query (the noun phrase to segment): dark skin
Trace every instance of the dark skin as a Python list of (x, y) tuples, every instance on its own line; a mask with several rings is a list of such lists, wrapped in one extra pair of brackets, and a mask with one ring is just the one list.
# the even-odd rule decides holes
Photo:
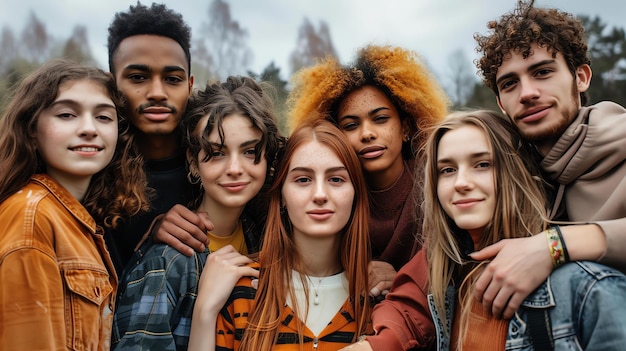
[[(142, 154), (148, 159), (159, 159), (173, 156), (179, 151), (180, 135), (178, 128), (193, 86), (193, 76), (189, 74), (189, 69), (184, 51), (180, 45), (172, 39), (156, 35), (136, 35), (124, 39), (116, 50), (113, 61), (115, 69), (117, 86), (124, 95), (128, 103), (127, 111), (130, 119), (137, 130), (137, 144)], [(214, 229), (206, 213), (196, 213), (181, 205), (175, 205), (152, 225), (151, 233), (155, 241), (168, 244), (187, 256), (193, 255), (194, 249), (200, 252), (204, 251), (207, 240), (206, 232)]]

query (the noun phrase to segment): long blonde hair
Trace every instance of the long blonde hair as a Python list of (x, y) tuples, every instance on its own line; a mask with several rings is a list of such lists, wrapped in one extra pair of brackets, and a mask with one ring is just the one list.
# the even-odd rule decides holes
[[(283, 158), (278, 168), (276, 177), (269, 192), (270, 202), (264, 239), (259, 257), (261, 267), (256, 299), (248, 318), (248, 324), (241, 343), (240, 350), (270, 350), (275, 343), (278, 335), (277, 331), (281, 322), (280, 317), (286, 303), (287, 296), (293, 301), (297, 301), (291, 277), (293, 269), (303, 273), (304, 267), (293, 239), (290, 221), (286, 213), (281, 213), (281, 191), (289, 170), (289, 165), (294, 153), (301, 145), (314, 140), (331, 148), (346, 167), (355, 191), (351, 217), (342, 234), (340, 253), (340, 261), (349, 282), (349, 293), (357, 326), (354, 338), (364, 332), (369, 318), (368, 279), (368, 265), (370, 258), (369, 230), (368, 221), (369, 209), (367, 189), (360, 164), (351, 146), (341, 131), (329, 122), (324, 120), (318, 120), (298, 127), (292, 134), (286, 144)], [(301, 348), (304, 329), (301, 317), (295, 309)], [(301, 276), (307, 297), (305, 277)]]
[[(480, 110), (476, 111), (453, 113), (435, 127), (426, 144), (425, 153), (426, 160), (424, 186), (424, 213), (429, 214), (425, 216), (423, 230), (426, 242), (430, 291), (433, 295), (436, 309), (446, 325), (445, 300), (446, 287), (456, 284), (459, 288), (461, 313), (461, 329), (458, 350), (467, 331), (469, 314), (473, 298), (471, 292), (483, 266), (469, 261), (466, 255), (470, 253), (460, 245), (459, 238), (465, 234), (445, 212), (437, 196), (438, 171), (437, 166), (437, 155), (439, 143), (445, 133), (466, 126), (476, 126), (484, 132), (492, 150), (496, 194), (496, 204), (492, 220), (488, 225), (476, 248), (481, 249), (502, 239), (530, 236), (544, 229), (547, 221), (546, 208), (546, 199), (539, 172), (535, 164), (533, 151), (522, 139), (508, 119), (493, 111)], [(463, 280), (460, 272), (462, 268), (471, 270)], [(444, 330), (449, 334), (450, 330)]]

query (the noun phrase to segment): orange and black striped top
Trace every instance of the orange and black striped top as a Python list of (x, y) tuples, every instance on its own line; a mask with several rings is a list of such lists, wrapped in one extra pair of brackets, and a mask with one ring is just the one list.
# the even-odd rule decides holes
[[(239, 280), (226, 304), (218, 316), (216, 330), (216, 351), (238, 350), (247, 324), (247, 318), (255, 298), (256, 290), (251, 285), (251, 278), (246, 277)], [(304, 325), (304, 330), (302, 350), (331, 351), (340, 349), (353, 343), (356, 327), (353, 310), (350, 302), (347, 298), (341, 308), (319, 335), (315, 335)], [(291, 307), (285, 305), (281, 318), (282, 322), (279, 328), (277, 342), (271, 350), (275, 351), (285, 351), (300, 350), (295, 314)], [(258, 264), (252, 264), (253, 267), (258, 268)]]

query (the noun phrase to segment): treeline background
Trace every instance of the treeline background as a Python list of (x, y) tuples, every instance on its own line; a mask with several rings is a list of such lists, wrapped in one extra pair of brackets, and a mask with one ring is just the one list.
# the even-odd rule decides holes
[[(229, 3), (224, 0), (214, 0), (204, 4), (206, 16), (201, 26), (192, 29), (192, 71), (197, 87), (203, 86), (207, 81), (222, 80), (229, 74), (244, 72), (248, 75), (269, 82), (276, 88), (275, 103), (283, 132), (286, 118), (285, 103), (289, 88), (288, 77), (300, 68), (314, 64), (319, 59), (329, 55), (339, 58), (333, 41), (330, 26), (324, 20), (316, 24), (304, 17), (298, 29), (297, 40), (287, 62), (287, 67), (279, 67), (275, 62), (271, 62), (258, 72), (250, 68), (254, 53), (249, 44), (249, 33), (244, 24), (233, 17)], [(0, 111), (3, 111), (11, 96), (12, 89), (25, 75), (52, 58), (63, 57), (85, 64), (103, 66), (95, 57), (88, 39), (87, 27), (80, 23), (74, 24), (70, 36), (65, 38), (54, 37), (47, 30), (45, 20), (39, 17), (32, 10), (22, 29), (7, 24), (3, 25), (0, 36)], [(591, 103), (604, 100), (611, 100), (626, 106), (626, 35), (623, 27), (607, 25), (599, 16), (590, 17), (583, 14), (576, 14), (582, 19), (586, 29), (592, 62), (593, 76), (589, 93)], [(438, 77), (454, 104), (454, 108), (483, 108), (498, 109), (492, 92), (483, 86), (478, 77), (471, 57), (460, 47), (451, 53), (445, 64), (445, 72), (440, 72)], [(421, 54), (427, 59), (427, 52)]]

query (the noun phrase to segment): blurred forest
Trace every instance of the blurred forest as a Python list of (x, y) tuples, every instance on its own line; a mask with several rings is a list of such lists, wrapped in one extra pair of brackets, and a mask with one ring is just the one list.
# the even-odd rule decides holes
[[(192, 70), (197, 86), (202, 86), (208, 81), (224, 79), (231, 72), (247, 72), (251, 77), (271, 83), (277, 112), (281, 128), (285, 132), (286, 109), (285, 102), (288, 92), (288, 82), (281, 76), (287, 76), (301, 68), (313, 64), (316, 59), (331, 55), (337, 58), (337, 52), (333, 45), (330, 27), (322, 20), (317, 27), (305, 17), (299, 28), (297, 40), (289, 57), (289, 67), (277, 67), (273, 61), (259, 73), (249, 70), (253, 53), (248, 44), (248, 32), (244, 25), (233, 18), (229, 5), (225, 0), (212, 0), (207, 9), (207, 17), (199, 28), (193, 28), (193, 38), (192, 47)], [(81, 63), (97, 66), (89, 44), (86, 26), (76, 24), (69, 38), (54, 38), (48, 33), (44, 22), (32, 12), (22, 30), (3, 26), (0, 37), (0, 110), (3, 111), (10, 97), (12, 88), (20, 79), (43, 63), (52, 58), (65, 57)], [(609, 27), (598, 17), (580, 16), (586, 28), (593, 71), (593, 77), (589, 94), (591, 103), (603, 100), (611, 100), (626, 106), (626, 36), (624, 28)], [(460, 48), (449, 56), (447, 71), (439, 78), (454, 104), (454, 108), (488, 108), (498, 110), (493, 93), (479, 81), (473, 61)]]

